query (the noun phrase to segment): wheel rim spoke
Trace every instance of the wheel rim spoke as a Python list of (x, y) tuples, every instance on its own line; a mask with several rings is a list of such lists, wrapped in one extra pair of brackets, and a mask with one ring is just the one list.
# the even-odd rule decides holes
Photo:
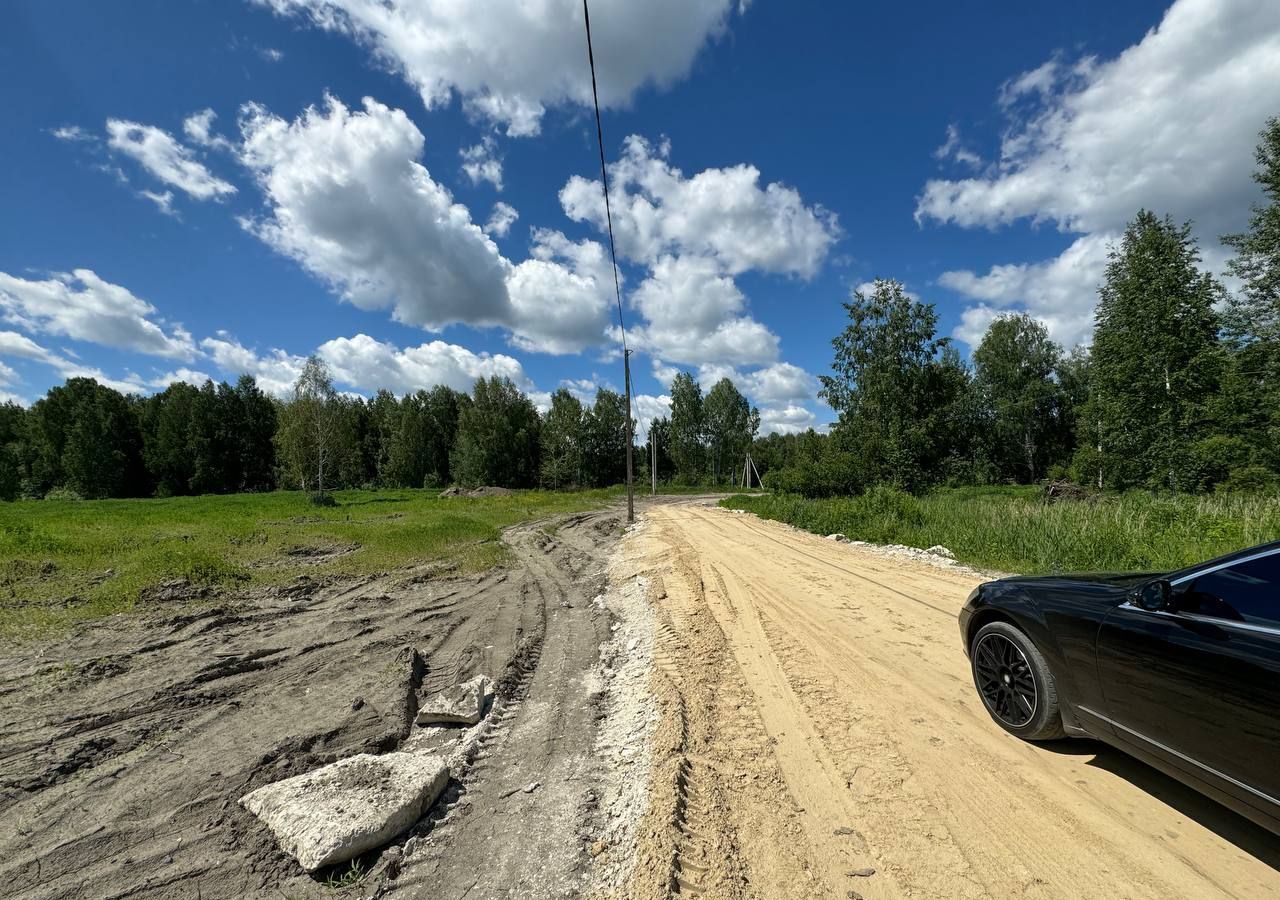
[(1029, 662), (1021, 648), (1006, 636), (995, 633), (984, 636), (973, 652), (975, 680), (984, 703), (992, 714), (1006, 725), (1017, 728), (1027, 724), (1034, 718), (1037, 708), (1037, 692), (1034, 674)]

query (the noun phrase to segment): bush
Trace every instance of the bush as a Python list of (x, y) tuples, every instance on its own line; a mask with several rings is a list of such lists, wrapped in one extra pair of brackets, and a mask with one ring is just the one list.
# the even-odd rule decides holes
[(44, 497), (45, 500), (58, 501), (81, 501), (84, 499), (81, 494), (73, 489), (65, 487), (56, 487), (47, 492)]
[(1212, 489), (1218, 484), (1227, 480), (1232, 472), (1251, 466), (1252, 447), (1241, 438), (1225, 435), (1215, 435), (1193, 443), (1185, 454), (1181, 454), (1175, 461), (1178, 470), (1177, 475), (1180, 481), (1179, 487), (1189, 492), (1201, 492)]
[(309, 499), (310, 503), (315, 506), (329, 508), (337, 506), (337, 502), (333, 495), (327, 492), (315, 492), (310, 494)]
[(793, 465), (768, 471), (763, 478), (763, 486), (769, 490), (812, 498), (821, 498), (846, 496), (857, 493), (861, 488), (861, 479), (853, 456), (827, 445), (817, 458), (802, 459)]
[(1225, 493), (1256, 494), (1276, 494), (1280, 486), (1280, 479), (1267, 467), (1259, 465), (1249, 465), (1232, 469), (1228, 477), (1217, 485), (1217, 491)]

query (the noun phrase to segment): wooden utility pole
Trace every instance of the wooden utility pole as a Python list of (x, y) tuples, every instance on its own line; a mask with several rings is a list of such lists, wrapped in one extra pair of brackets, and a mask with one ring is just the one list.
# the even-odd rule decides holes
[(634, 439), (634, 430), (632, 416), (632, 388), (630, 375), (629, 358), (631, 353), (630, 349), (624, 349), (624, 370), (625, 376), (627, 417), (626, 438), (627, 511), (627, 523), (634, 523), (633, 449)]
[(649, 435), (650, 450), (651, 484), (651, 495), (656, 496), (656, 485), (657, 481), (656, 474), (658, 454), (657, 456), (656, 438), (653, 427), (653, 423), (651, 420)]

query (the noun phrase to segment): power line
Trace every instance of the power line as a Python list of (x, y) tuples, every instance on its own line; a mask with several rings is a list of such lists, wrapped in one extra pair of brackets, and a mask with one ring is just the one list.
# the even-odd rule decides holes
[(606, 218), (615, 286), (615, 291), (623, 348), (625, 354), (627, 345), (620, 290), (620, 285), (616, 255), (616, 251), (611, 219), (611, 210), (599, 103), (588, 4), (587, 0), (583, 0), (583, 6), (593, 95), (602, 181), (606, 210)]
[(611, 258), (622, 346), (623, 350), (627, 424), (626, 429), (627, 522), (634, 522), (633, 455), (634, 438), (631, 401), (632, 391), (629, 363), (630, 352), (627, 347), (623, 306), (621, 301), (619, 272), (616, 256), (616, 248), (612, 227), (611, 212), (601, 118), (592, 44), (588, 0), (583, 0), (583, 7), (597, 131), (597, 136)]

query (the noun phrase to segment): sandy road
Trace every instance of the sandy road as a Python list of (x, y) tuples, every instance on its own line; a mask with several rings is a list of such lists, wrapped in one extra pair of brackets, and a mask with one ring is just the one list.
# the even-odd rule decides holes
[(750, 516), (697, 504), (653, 506), (643, 527), (625, 540), (629, 572), (647, 578), (657, 617), (655, 692), (662, 710), (649, 813), (629, 895), (649, 898), (674, 893), (721, 897), (1007, 898), (1280, 898), (1280, 841), (1169, 779), (1092, 741), (1068, 741), (1036, 747), (1007, 736), (991, 722), (973, 691), (954, 616), (978, 578), (828, 541)]

